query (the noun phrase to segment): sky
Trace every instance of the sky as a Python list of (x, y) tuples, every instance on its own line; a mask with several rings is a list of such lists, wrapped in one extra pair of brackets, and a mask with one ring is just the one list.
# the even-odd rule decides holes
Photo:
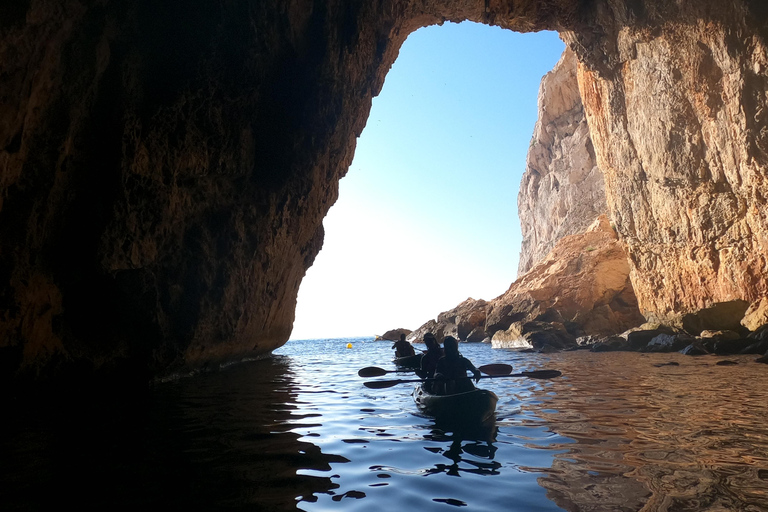
[(325, 238), (323, 247), (301, 284), (291, 339), (335, 338), (379, 335), (390, 329), (402, 327), (413, 330), (469, 298), (490, 300), (504, 293), (516, 277), (521, 238), (517, 207), (518, 191), (537, 114), (537, 98), (540, 81), (558, 60), (565, 46), (554, 32), (522, 34), (465, 21), (423, 28), (409, 35), (389, 73), (379, 96), (375, 98), (366, 126), (358, 140), (354, 160), (346, 176), (340, 182), (339, 198), (324, 220)]

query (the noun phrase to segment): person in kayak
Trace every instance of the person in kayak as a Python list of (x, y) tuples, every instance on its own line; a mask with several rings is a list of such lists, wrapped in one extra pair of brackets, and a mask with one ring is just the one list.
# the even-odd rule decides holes
[(472, 372), (476, 382), (480, 379), (481, 373), (469, 360), (461, 355), (458, 349), (458, 341), (454, 338), (449, 336), (444, 339), (444, 347), (445, 355), (438, 360), (434, 374), (435, 380), (431, 389), (434, 394), (446, 395), (464, 392), (473, 390), (474, 386), (471, 381), (467, 377), (467, 370)]
[[(434, 377), (434, 375), (437, 365), (438, 360), (444, 356), (444, 352), (437, 341), (434, 334), (429, 332), (424, 335), (423, 339), (427, 349), (427, 351), (421, 359), (421, 368), (415, 372), (419, 377), (425, 379)], [(424, 389), (429, 392), (431, 388), (432, 382), (429, 381), (424, 383)]]
[(401, 334), (400, 339), (393, 344), (392, 348), (395, 349), (395, 357), (404, 357), (411, 356), (415, 355), (415, 351), (413, 347), (410, 343), (406, 341), (406, 337), (405, 334)]

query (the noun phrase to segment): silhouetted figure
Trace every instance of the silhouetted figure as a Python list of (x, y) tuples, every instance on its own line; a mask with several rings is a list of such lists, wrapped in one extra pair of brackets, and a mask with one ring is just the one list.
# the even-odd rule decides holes
[[(432, 333), (428, 332), (424, 336), (423, 340), (427, 348), (427, 351), (421, 359), (421, 368), (415, 371), (418, 376), (425, 379), (434, 377), (435, 370), (437, 366), (437, 362), (444, 356), (443, 350)], [(431, 392), (432, 382), (426, 382), (423, 387), (427, 392)]]
[(394, 343), (392, 348), (396, 349), (395, 350), (395, 357), (402, 357), (411, 356), (415, 355), (415, 351), (413, 347), (410, 343), (406, 341), (406, 337), (405, 334), (401, 334), (399, 340)]
[(458, 349), (458, 341), (454, 338), (449, 336), (444, 339), (444, 349), (445, 355), (438, 360), (434, 374), (435, 380), (431, 391), (436, 394), (451, 394), (464, 392), (473, 390), (474, 386), (471, 381), (467, 377), (467, 370), (472, 372), (476, 383), (479, 379), (481, 373), (469, 360), (461, 355)]

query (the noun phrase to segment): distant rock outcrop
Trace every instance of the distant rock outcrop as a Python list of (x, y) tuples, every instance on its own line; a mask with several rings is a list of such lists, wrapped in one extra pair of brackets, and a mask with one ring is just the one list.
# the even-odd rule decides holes
[(526, 326), (529, 322), (540, 321), (553, 323), (572, 336), (615, 334), (644, 323), (644, 319), (638, 308), (629, 277), (630, 268), (625, 254), (605, 215), (600, 217), (585, 233), (564, 237), (546, 257), (512, 285), (505, 294), (489, 302), (485, 329), (497, 340), (503, 340), (507, 343), (524, 338), (526, 333), (538, 330)]
[(538, 100), (539, 112), (527, 157), (527, 163), (518, 194), (518, 210), (523, 238), (517, 276), (522, 275), (544, 258), (562, 237), (583, 232), (592, 224), (599, 215), (607, 212), (603, 175), (597, 165), (578, 87), (576, 55), (567, 47), (559, 62), (541, 81)]
[(452, 336), (460, 341), (475, 342), (481, 342), (487, 337), (485, 332), (486, 312), (487, 301), (483, 300), (477, 300), (470, 297), (453, 309), (439, 314), (437, 320), (429, 320), (410, 335), (408, 340), (420, 341), (427, 332), (432, 332), (440, 342), (445, 336)]
[(395, 341), (399, 340), (401, 335), (403, 334), (407, 337), (413, 332), (409, 329), (401, 328), (396, 328), (398, 329), (393, 329), (386, 332), (382, 335), (376, 337), (376, 340), (382, 340)]

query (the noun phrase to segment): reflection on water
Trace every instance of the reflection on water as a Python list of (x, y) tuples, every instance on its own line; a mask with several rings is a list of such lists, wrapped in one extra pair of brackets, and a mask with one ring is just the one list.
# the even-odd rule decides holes
[[(739, 365), (717, 366), (718, 358), (709, 357), (693, 358), (679, 355), (603, 354), (578, 353), (553, 356), (551, 361), (568, 376), (553, 382), (551, 387), (537, 394), (530, 410), (553, 430), (574, 441), (560, 446), (568, 450), (555, 456), (551, 469), (539, 480), (551, 499), (567, 510), (622, 510), (675, 511), (768, 510), (768, 429), (766, 425), (766, 412), (768, 405), (768, 383), (765, 378), (766, 366), (753, 363), (754, 356), (732, 357)], [(654, 366), (666, 360), (678, 362), (679, 366)]]
[[(665, 355), (569, 353), (542, 355), (496, 350), (481, 344), (462, 346), (462, 352), (476, 364), (511, 363), (516, 370), (557, 369), (564, 377), (547, 380), (521, 378), (489, 379), (480, 382), (500, 396), (495, 421), (482, 425), (448, 425), (420, 415), (411, 397), (411, 383), (378, 390), (365, 388), (356, 373), (359, 368), (375, 365), (391, 369), (391, 344), (360, 341), (328, 340), (288, 343), (273, 360), (258, 361), (158, 386), (145, 401), (137, 403), (84, 404), (37, 411), (33, 404), (5, 412), (0, 439), (0, 510), (45, 510), (66, 505), (109, 510), (160, 507), (172, 510), (339, 511), (403, 510), (536, 511), (662, 511), (715, 510), (768, 511), (768, 427), (765, 423), (768, 383), (764, 377), (767, 367), (738, 356), (734, 366), (715, 366), (716, 359)], [(654, 366), (674, 359), (680, 366)]]
[(311, 500), (314, 494), (327, 492), (335, 486), (329, 477), (309, 477), (296, 474), (298, 469), (329, 471), (331, 463), (343, 461), (343, 457), (325, 454), (315, 445), (300, 440), (300, 435), (292, 431), (298, 425), (312, 425), (313, 417), (301, 413), (292, 402), (295, 392), (289, 365), (282, 360), (256, 362), (160, 386), (152, 396), (140, 403), (83, 404), (66, 406), (42, 412), (27, 407), (6, 418), (0, 448), (0, 510), (48, 510), (53, 506), (74, 505), (108, 510), (115, 506), (145, 510), (150, 505), (176, 510), (214, 510), (224, 508), (246, 508), (250, 510), (295, 510), (296, 498)]

